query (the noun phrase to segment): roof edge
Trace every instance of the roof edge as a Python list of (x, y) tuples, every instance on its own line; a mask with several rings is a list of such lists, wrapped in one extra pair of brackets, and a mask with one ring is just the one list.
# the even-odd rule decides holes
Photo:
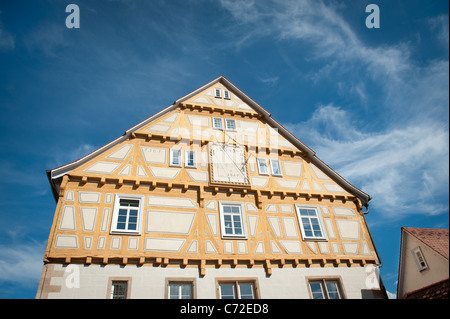
[(368, 194), (359, 189), (346, 180), (316, 156), (316, 153), (285, 128), (277, 121), (272, 117), (271, 113), (256, 102), (225, 77), (222, 75), (195, 90), (174, 101), (174, 103), (125, 131), (123, 135), (77, 160), (53, 169), (47, 171), (54, 195), (56, 191), (55, 186), (51, 181), (59, 178), (78, 166), (83, 164), (94, 157), (102, 153), (117, 144), (125, 140), (134, 132), (143, 126), (176, 108), (183, 102), (195, 95), (199, 92), (217, 83), (221, 83), (233, 90), (233, 92), (257, 111), (261, 113), (266, 121), (278, 129), (288, 140), (305, 153), (307, 157), (319, 168), (326, 172), (330, 177), (334, 179), (349, 192), (361, 200), (363, 206), (367, 206), (371, 198)]

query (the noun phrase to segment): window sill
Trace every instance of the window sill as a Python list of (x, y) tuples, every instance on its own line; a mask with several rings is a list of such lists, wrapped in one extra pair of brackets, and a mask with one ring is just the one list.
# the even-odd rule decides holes
[(329, 240), (326, 238), (302, 238), (304, 242), (305, 241), (315, 241), (326, 242)]
[(139, 232), (135, 232), (119, 231), (110, 231), (110, 235), (126, 235), (135, 236), (139, 236), (142, 234)]

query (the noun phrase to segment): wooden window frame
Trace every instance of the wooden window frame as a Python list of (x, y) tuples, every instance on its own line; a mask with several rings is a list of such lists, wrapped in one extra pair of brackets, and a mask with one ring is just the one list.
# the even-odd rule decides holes
[[(326, 282), (331, 282), (329, 281), (337, 282), (338, 291), (340, 296), (340, 299), (347, 299), (343, 284), (342, 283), (342, 278), (339, 276), (332, 276), (328, 277), (306, 277), (305, 280), (306, 278), (307, 287), (310, 299), (313, 299), (313, 296), (310, 285), (311, 282), (321, 282), (322, 286), (322, 290), (323, 288), (327, 289), (326, 286)], [(328, 292), (326, 289), (324, 292), (324, 299), (329, 299)]]
[(112, 297), (113, 292), (112, 288), (113, 286), (113, 282), (118, 281), (126, 281), (127, 283), (127, 292), (126, 299), (130, 299), (131, 293), (132, 282), (132, 278), (130, 277), (109, 277), (108, 280), (108, 285), (106, 295), (106, 299), (113, 299)]
[[(216, 278), (216, 297), (217, 299), (221, 299), (221, 297), (220, 284), (225, 283), (230, 283), (234, 284), (235, 296), (239, 297), (239, 289), (237, 289), (239, 283), (252, 283), (253, 285), (253, 290), (254, 298), (252, 299), (261, 299), (259, 286), (258, 279), (256, 278), (238, 277), (240, 278), (234, 277), (230, 278)], [(240, 299), (241, 298), (234, 298), (236, 299)]]
[(197, 290), (196, 278), (192, 277), (193, 278), (189, 277), (188, 278), (184, 277), (170, 277), (165, 279), (165, 299), (169, 299), (170, 295), (170, 291), (169, 286), (172, 283), (179, 283), (181, 284), (190, 283), (192, 288), (191, 294), (192, 292), (192, 299), (197, 299), (197, 294), (196, 290)]

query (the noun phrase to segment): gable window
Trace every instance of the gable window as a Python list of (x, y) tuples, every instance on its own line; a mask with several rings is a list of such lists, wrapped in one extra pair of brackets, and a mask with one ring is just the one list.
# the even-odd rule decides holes
[(144, 196), (132, 195), (126, 195), (116, 194), (112, 219), (111, 232), (114, 233), (121, 233), (140, 234), (142, 210), (144, 201)]
[(263, 158), (257, 158), (258, 168), (259, 174), (264, 175), (269, 175), (268, 165), (267, 163), (267, 159)]
[(170, 149), (170, 166), (182, 167), (182, 150), (180, 149)]
[(428, 269), (428, 266), (425, 259), (420, 247), (418, 247), (414, 249), (413, 248), (412, 253), (413, 255), (417, 266), (420, 272), (421, 271)]
[(213, 95), (217, 98), (221, 98), (221, 90), (220, 88), (216, 88), (214, 89), (215, 95)]
[(228, 202), (219, 202), (220, 216), (222, 237), (233, 238), (233, 237), (240, 238), (246, 238), (245, 221), (242, 203)]
[(109, 294), (110, 299), (128, 299), (129, 297), (129, 281), (127, 280), (111, 280), (110, 287), (110, 296)]
[(278, 159), (270, 159), (270, 160), (272, 175), (277, 176), (282, 176), (282, 174), (280, 162)]
[(225, 119), (225, 124), (226, 130), (232, 131), (236, 131), (236, 121), (233, 119)]
[(223, 119), (218, 117), (213, 117), (213, 129), (221, 129), (222, 131), (223, 127)]
[(318, 206), (301, 205), (296, 205), (297, 216), (299, 220), (302, 236), (304, 240), (327, 240), (325, 233), (323, 224), (320, 212)]
[(196, 168), (197, 166), (197, 155), (195, 150), (186, 150), (185, 153), (185, 167)]
[(230, 92), (228, 90), (224, 90), (224, 98), (226, 99), (230, 99), (231, 97), (230, 96)]
[(219, 280), (218, 285), (218, 295), (220, 299), (256, 299), (257, 297), (256, 281), (252, 280), (247, 280)]
[(309, 286), (310, 292), (312, 299), (343, 299), (342, 291), (340, 285), (339, 280), (335, 279), (320, 279), (316, 280), (309, 280)]

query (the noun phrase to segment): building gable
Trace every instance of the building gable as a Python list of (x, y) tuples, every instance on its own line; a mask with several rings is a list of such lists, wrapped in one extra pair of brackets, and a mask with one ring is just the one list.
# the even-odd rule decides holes
[[(178, 174), (182, 169), (160, 167), (168, 164), (170, 150), (151, 142), (157, 140), (160, 144), (168, 141), (183, 150), (192, 149), (196, 151), (200, 167), (196, 174), (191, 172), (185, 181), (194, 182), (206, 182), (211, 181), (204, 171), (211, 158), (207, 143), (218, 143), (240, 145), (246, 148), (246, 158), (251, 186), (261, 189), (269, 188), (282, 191), (303, 192), (320, 196), (340, 196), (359, 199), (361, 206), (368, 204), (370, 197), (349, 183), (315, 156), (314, 152), (291, 134), (272, 118), (268, 112), (247, 96), (224, 77), (219, 77), (206, 85), (177, 100), (174, 104), (126, 131), (124, 135), (92, 153), (79, 160), (48, 172), (55, 196), (58, 192), (61, 176), (69, 172), (77, 175), (90, 174), (95, 177), (105, 174), (110, 177), (144, 179), (162, 178), (180, 182), (186, 174)], [(283, 154), (290, 154), (292, 159), (279, 162), (280, 175), (263, 175), (250, 173), (258, 173), (258, 164), (262, 161), (266, 161), (270, 172), (271, 160)], [(132, 140), (137, 137), (143, 138), (153, 146), (136, 145)], [(214, 119), (222, 122), (224, 129), (220, 130), (214, 129)], [(230, 131), (225, 128), (229, 120), (233, 120), (235, 129)], [(128, 156), (128, 151), (136, 155), (134, 159)], [(216, 91), (221, 92), (216, 97)]]
[[(371, 198), (350, 184), (316, 157), (315, 153), (274, 120), (269, 113), (223, 77), (219, 78), (177, 100), (170, 106), (129, 129), (119, 138), (78, 160), (47, 172), (57, 203), (55, 215), (44, 258), (46, 265), (63, 264), (81, 264), (112, 268), (123, 265), (116, 273), (133, 271), (145, 273), (176, 271), (187, 274), (198, 268), (198, 277), (204, 277), (208, 272), (228, 274), (236, 268), (241, 273), (257, 274), (258, 278), (278, 276), (305, 297), (306, 290), (298, 285), (283, 268), (304, 268), (294, 273), (305, 283), (305, 270), (313, 278), (322, 273), (322, 268), (335, 269), (333, 283), (341, 286), (335, 279), (346, 272), (352, 281), (358, 276), (360, 285), (350, 293), (358, 295), (366, 283), (366, 266), (377, 267), (380, 261), (365, 221), (362, 207)], [(272, 289), (268, 287), (264, 296), (269, 296)], [(85, 267), (87, 272), (98, 267)], [(42, 280), (44, 286), (50, 281)]]

